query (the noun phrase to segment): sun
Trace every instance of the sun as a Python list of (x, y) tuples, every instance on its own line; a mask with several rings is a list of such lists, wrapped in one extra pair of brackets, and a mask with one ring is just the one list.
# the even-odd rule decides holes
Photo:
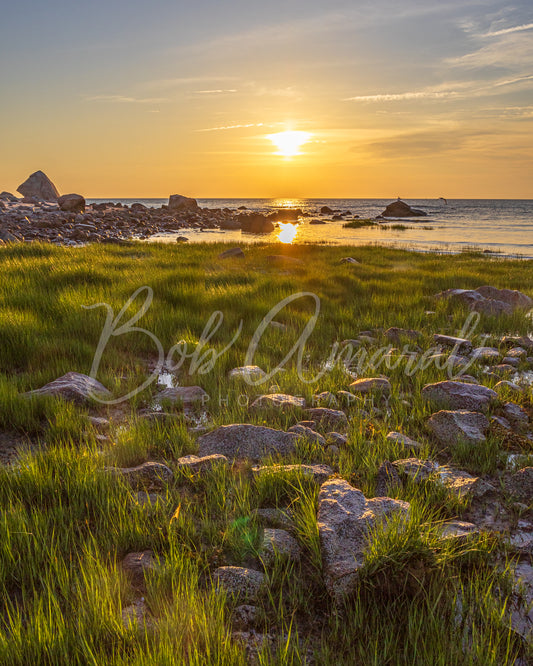
[(278, 149), (277, 154), (286, 157), (292, 157), (300, 154), (300, 147), (307, 142), (308, 142), (311, 137), (310, 133), (303, 131), (285, 131), (283, 132), (266, 135), (266, 138), (270, 140)]

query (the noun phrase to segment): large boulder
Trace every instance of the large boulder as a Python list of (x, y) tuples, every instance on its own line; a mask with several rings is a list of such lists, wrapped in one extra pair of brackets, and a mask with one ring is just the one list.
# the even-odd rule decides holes
[(481, 385), (470, 384), (457, 381), (443, 381), (426, 385), (422, 390), (422, 397), (428, 400), (441, 409), (458, 409), (478, 411), (486, 411), (491, 403), (497, 399), (497, 393), (493, 390)]
[(428, 214), (423, 211), (416, 209), (411, 208), (408, 204), (398, 199), (397, 201), (393, 202), (387, 206), (385, 210), (381, 213), (381, 217), (412, 217), (425, 216)]
[(485, 433), (489, 427), (489, 422), (485, 415), (477, 412), (467, 411), (463, 410), (451, 411), (441, 410), (430, 417), (428, 424), (435, 435), (444, 445), (455, 445), (461, 442), (466, 444), (475, 445), (485, 441)]
[(85, 210), (86, 201), (82, 195), (72, 193), (63, 195), (58, 198), (57, 202), (61, 210), (67, 212), (83, 213)]
[(233, 424), (219, 427), (199, 438), (199, 456), (205, 456), (215, 454), (222, 454), (230, 459), (243, 458), (258, 461), (269, 456), (288, 455), (294, 453), (298, 435), (270, 428), (248, 424)]
[(172, 211), (176, 211), (180, 212), (185, 211), (191, 211), (193, 212), (199, 210), (199, 207), (196, 200), (192, 198), (181, 195), (176, 194), (174, 195), (170, 195), (169, 199), (168, 208)]
[(240, 223), (241, 231), (249, 233), (269, 233), (275, 229), (273, 222), (261, 213), (251, 213), (247, 214), (242, 214), (237, 217)]
[(50, 179), (43, 172), (39, 170), (30, 175), (27, 180), (18, 187), (17, 191), (25, 197), (34, 197), (41, 201), (51, 201), (56, 202), (59, 197), (59, 193), (57, 189)]
[(385, 497), (366, 499), (361, 491), (355, 488), (343, 479), (330, 479), (322, 485), (318, 500), (318, 515), (317, 519), (324, 569), (326, 587), (333, 598), (338, 601), (352, 593), (357, 583), (358, 571), (363, 565), (368, 546), (371, 531), (377, 526), (386, 522), (395, 515), (407, 515), (410, 505), (406, 502)]
[(23, 394), (27, 396), (42, 395), (48, 395), (62, 398), (65, 400), (81, 404), (89, 402), (94, 399), (101, 400), (106, 400), (111, 398), (111, 393), (99, 382), (93, 378), (83, 374), (75, 372), (70, 372), (40, 388)]
[(436, 295), (437, 299), (446, 299), (463, 303), (468, 306), (471, 310), (490, 315), (512, 314), (516, 310), (528, 310), (533, 308), (533, 299), (520, 291), (507, 289), (500, 289), (488, 285), (484, 285), (473, 290), (457, 289), (448, 289)]

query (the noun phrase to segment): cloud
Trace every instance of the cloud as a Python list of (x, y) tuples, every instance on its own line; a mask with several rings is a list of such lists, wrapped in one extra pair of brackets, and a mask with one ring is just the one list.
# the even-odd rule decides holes
[(382, 102), (394, 101), (414, 100), (425, 99), (441, 99), (453, 97), (457, 97), (460, 93), (456, 91), (411, 91), (411, 92), (368, 95), (350, 97), (343, 100), (346, 101)]
[(515, 31), (502, 33), (491, 43), (476, 50), (461, 56), (446, 59), (445, 63), (454, 66), (466, 68), (474, 68), (495, 67), (501, 69), (506, 68), (515, 71), (517, 75), (521, 75), (524, 71), (530, 70), (533, 59), (533, 41), (531, 33), (524, 31)]
[[(365, 144), (363, 148), (375, 156), (383, 158), (396, 158), (405, 159), (429, 156), (437, 156), (443, 153), (457, 152), (464, 149), (466, 145), (475, 139), (486, 135), (486, 132), (455, 129), (451, 130), (428, 130), (398, 135)], [(362, 146), (353, 146), (351, 150), (356, 151), (360, 150)]]
[(248, 128), (255, 127), (263, 127), (264, 123), (251, 123), (249, 124), (242, 124), (223, 126), (208, 128), (199, 129), (193, 130), (196, 132), (207, 132), (228, 130)]
[(533, 29), (533, 23), (528, 23), (530, 24), (525, 24), (507, 28), (494, 31), (490, 32), (484, 34), (483, 37), (492, 37), (504, 35), (517, 32), (520, 32)]
[(214, 89), (212, 90), (197, 90), (193, 92), (196, 94), (204, 94), (208, 95), (225, 94), (236, 93), (238, 89)]
[(151, 104), (167, 102), (168, 98), (139, 98), (121, 95), (96, 95), (90, 96), (84, 95), (83, 97), (85, 101), (101, 101), (115, 103), (124, 103), (147, 104)]

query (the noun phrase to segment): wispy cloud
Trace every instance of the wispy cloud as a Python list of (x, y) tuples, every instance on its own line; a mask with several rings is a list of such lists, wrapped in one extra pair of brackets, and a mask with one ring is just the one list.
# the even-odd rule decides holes
[(167, 102), (168, 98), (138, 98), (130, 96), (118, 95), (96, 95), (90, 96), (84, 95), (83, 99), (90, 102), (97, 101), (116, 103), (152, 104)]
[(456, 91), (408, 91), (410, 92), (398, 93), (391, 93), (371, 95), (364, 95), (345, 98), (344, 101), (382, 102), (427, 99), (441, 99), (453, 97), (457, 97), (460, 93)]
[(238, 89), (213, 89), (211, 90), (197, 90), (193, 92), (196, 94), (214, 95), (223, 94), (227, 94), (236, 93)]
[(255, 127), (262, 127), (265, 125), (262, 123), (251, 123), (247, 124), (242, 124), (222, 126), (214, 127), (210, 128), (196, 129), (195, 132), (207, 132), (218, 131), (239, 129)]
[(529, 24), (524, 24), (512, 27), (502, 29), (486, 33), (482, 36), (487, 37), (492, 37), (504, 35), (517, 32), (520, 32), (533, 29), (533, 23), (527, 23)]

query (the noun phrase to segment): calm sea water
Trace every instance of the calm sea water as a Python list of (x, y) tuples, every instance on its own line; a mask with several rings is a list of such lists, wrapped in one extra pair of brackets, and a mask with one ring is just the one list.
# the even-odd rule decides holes
[[(236, 231), (180, 231), (176, 233), (155, 235), (154, 240), (174, 242), (177, 235), (186, 236), (191, 241), (265, 242), (322, 243), (353, 245), (371, 244), (388, 245), (422, 251), (458, 252), (472, 249), (489, 251), (500, 254), (533, 258), (533, 200), (447, 200), (434, 199), (430, 200), (406, 200), (412, 207), (423, 209), (428, 217), (408, 219), (403, 218), (400, 223), (408, 229), (391, 229), (392, 222), (376, 227), (353, 229), (343, 228), (343, 221), (328, 221), (323, 225), (313, 225), (309, 223), (312, 218), (303, 218), (297, 226), (284, 227), (267, 235), (254, 236)], [(351, 212), (362, 218), (372, 218), (381, 213), (392, 199), (198, 199), (198, 204), (205, 208), (226, 208), (235, 209), (245, 205), (249, 210), (265, 212), (282, 208), (299, 208), (319, 219), (324, 219), (318, 214), (322, 206), (328, 206), (332, 209)], [(150, 207), (167, 203), (168, 199), (119, 199), (120, 203), (129, 204), (138, 201)]]

